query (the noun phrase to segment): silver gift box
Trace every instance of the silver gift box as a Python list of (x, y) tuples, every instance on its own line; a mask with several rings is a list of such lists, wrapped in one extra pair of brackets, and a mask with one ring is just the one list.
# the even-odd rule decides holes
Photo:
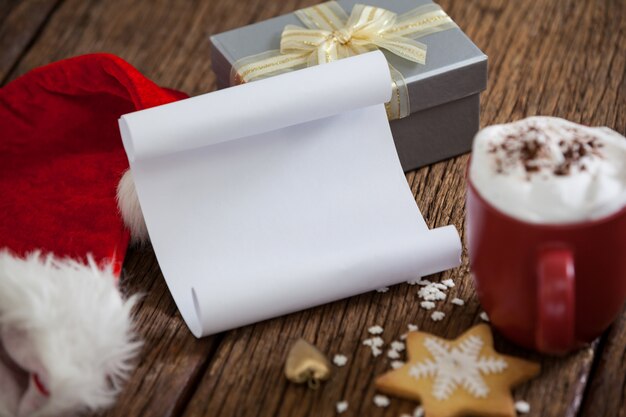
[[(413, 169), (467, 152), (471, 149), (472, 139), (479, 127), (480, 92), (486, 88), (487, 76), (487, 57), (458, 27), (421, 37), (417, 40), (427, 45), (427, 61), (425, 65), (413, 63), (389, 52), (382, 50), (389, 63), (402, 73), (406, 81), (409, 92), (411, 115), (390, 123), (399, 157), (405, 171)], [(242, 58), (279, 48), (282, 29), (289, 24), (303, 26), (299, 19), (292, 13), (211, 36), (212, 66), (217, 76), (218, 88), (228, 87), (230, 83), (230, 74), (233, 63)], [(385, 8), (400, 15), (420, 5), (432, 3), (428, 0), (364, 0), (359, 3)], [(348, 14), (358, 1), (352, 0), (340, 0), (339, 3)]]

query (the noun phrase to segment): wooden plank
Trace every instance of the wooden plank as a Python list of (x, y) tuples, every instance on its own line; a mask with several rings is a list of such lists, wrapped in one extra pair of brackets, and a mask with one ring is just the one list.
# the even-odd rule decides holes
[(584, 396), (581, 417), (626, 417), (626, 308), (621, 316), (614, 324), (601, 342), (602, 355), (596, 360), (596, 365), (590, 377), (589, 386)]
[(40, 29), (53, 12), (61, 0), (5, 0), (0, 3), (0, 85), (3, 85), (8, 75), (17, 63), (24, 52), (37, 36)]
[[(423, 329), (442, 336), (455, 337), (472, 324), (478, 322), (479, 305), (475, 297), (466, 255), (462, 267), (436, 276), (432, 279), (453, 278), (458, 285), (449, 292), (449, 298), (457, 296), (466, 300), (466, 306), (461, 308), (444, 302), (445, 320), (436, 323), (429, 319), (429, 312), (419, 307), (415, 287), (400, 285), (385, 294), (371, 293), (250, 326), (227, 333), (183, 415), (188, 416), (218, 415), (223, 416), (308, 416), (333, 415), (336, 401), (347, 400), (350, 405), (346, 415), (395, 416), (413, 411), (414, 403), (394, 399), (387, 409), (376, 408), (372, 403), (374, 393), (373, 378), (389, 368), (389, 359), (382, 357), (374, 359), (362, 344), (369, 326), (379, 323), (385, 327), (384, 337), (387, 342), (404, 332), (408, 323), (416, 323)], [(624, 87), (623, 43), (623, 4), (615, 2), (578, 2), (574, 0), (523, 2), (493, 1), (455, 2), (448, 0), (440, 2), (475, 41), (490, 57), (491, 74), (488, 91), (483, 95), (482, 124), (489, 124), (513, 120), (535, 114), (551, 114), (586, 123), (608, 125), (624, 133), (626, 125), (623, 116), (626, 106), (615, 90)], [(564, 358), (551, 358), (524, 351), (496, 335), (496, 346), (503, 352), (533, 358), (541, 362), (543, 369), (541, 376), (517, 390), (516, 397), (530, 402), (534, 415), (551, 416), (576, 416), (597, 346), (593, 344)], [(464, 215), (464, 173), (468, 157), (464, 156), (407, 174), (418, 203), (431, 227), (452, 223), (462, 230)], [(288, 346), (299, 337), (304, 337), (329, 354), (342, 353), (349, 357), (348, 366), (337, 369), (333, 378), (316, 391), (287, 383), (281, 371)], [(613, 336), (608, 336), (617, 343), (616, 352), (623, 352), (624, 343)], [(612, 6), (615, 13), (607, 13)]]

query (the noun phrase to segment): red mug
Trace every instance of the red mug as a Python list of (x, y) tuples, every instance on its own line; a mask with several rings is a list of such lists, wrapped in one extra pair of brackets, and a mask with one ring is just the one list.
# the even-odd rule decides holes
[(528, 223), (514, 218), (497, 209), (483, 198), (468, 177), (467, 197), (466, 232), (471, 268), (479, 299), (495, 328), (512, 341), (525, 347), (552, 354), (562, 354), (577, 348), (599, 336), (621, 312), (626, 296), (626, 208), (601, 219), (561, 225)]

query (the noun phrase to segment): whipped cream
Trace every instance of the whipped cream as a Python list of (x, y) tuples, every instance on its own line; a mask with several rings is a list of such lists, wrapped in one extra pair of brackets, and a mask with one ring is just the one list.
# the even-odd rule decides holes
[(471, 182), (482, 196), (497, 209), (513, 217), (527, 222), (556, 224), (571, 223), (602, 218), (618, 211), (626, 206), (626, 138), (611, 129), (603, 127), (595, 128), (583, 126), (556, 117), (531, 117), (511, 124), (494, 125), (481, 130), (475, 137), (469, 174)]

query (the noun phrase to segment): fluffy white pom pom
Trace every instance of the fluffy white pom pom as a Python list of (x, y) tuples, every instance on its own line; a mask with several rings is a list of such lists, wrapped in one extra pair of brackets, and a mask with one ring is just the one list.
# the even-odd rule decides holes
[(135, 297), (124, 300), (118, 291), (116, 278), (110, 265), (99, 266), (89, 257), (87, 263), (41, 255), (37, 251), (21, 259), (2, 249), (0, 258), (0, 416), (66, 416), (87, 410), (94, 411), (112, 404), (123, 383), (133, 368), (132, 362), (139, 350), (140, 344), (135, 337), (130, 316)]
[(122, 177), (118, 185), (117, 194), (118, 207), (123, 218), (125, 224), (130, 230), (132, 242), (141, 243), (149, 240), (149, 236), (139, 202), (136, 192), (134, 181), (130, 170), (127, 170)]

